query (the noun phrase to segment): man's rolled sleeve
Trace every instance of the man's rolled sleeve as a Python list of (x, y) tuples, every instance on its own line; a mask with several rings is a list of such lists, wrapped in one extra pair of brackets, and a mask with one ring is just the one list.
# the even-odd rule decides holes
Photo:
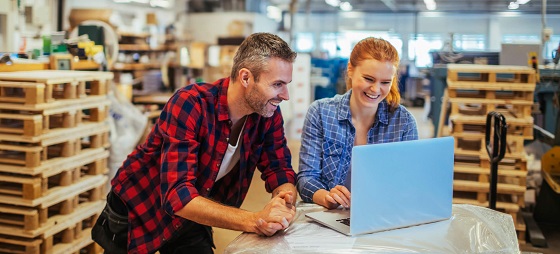
[(196, 140), (197, 132), (197, 128), (196, 124), (201, 116), (200, 104), (188, 97), (187, 93), (179, 93), (171, 99), (166, 108), (166, 125), (162, 127), (162, 136), (164, 140), (162, 149), (160, 174), (161, 180), (161, 190), (162, 204), (167, 214), (173, 215), (187, 204), (193, 199), (199, 195), (198, 191), (195, 187), (199, 148), (200, 144)]

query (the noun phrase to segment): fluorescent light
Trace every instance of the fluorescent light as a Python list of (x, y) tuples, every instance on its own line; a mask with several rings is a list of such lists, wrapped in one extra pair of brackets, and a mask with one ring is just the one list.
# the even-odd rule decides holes
[(519, 4), (516, 2), (510, 2), (509, 6), (508, 4), (508, 9), (513, 10), (517, 9), (519, 8)]
[(348, 2), (342, 2), (339, 7), (341, 7), (339, 8), (343, 11), (351, 11), (353, 9), (352, 5)]
[(150, 0), (150, 4), (153, 8), (154, 7), (169, 8), (170, 6), (170, 2), (166, 0)]
[(268, 17), (277, 21), (278, 22), (280, 22), (282, 18), (282, 10), (279, 8), (275, 6), (270, 5), (268, 6), (267, 7), (267, 17)]
[(431, 11), (436, 10), (436, 2), (433, 0), (424, 0), (424, 2), (426, 6), (427, 9)]
[(340, 4), (340, 0), (325, 0), (325, 2), (329, 5), (333, 6), (334, 7), (338, 7)]
[(522, 4), (527, 4), (530, 0), (517, 0), (516, 2), (519, 4), (524, 5)]

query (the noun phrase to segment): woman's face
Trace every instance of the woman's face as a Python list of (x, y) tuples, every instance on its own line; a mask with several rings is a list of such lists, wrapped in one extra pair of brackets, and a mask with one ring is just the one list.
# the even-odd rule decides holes
[(392, 82), (396, 72), (396, 69), (391, 62), (387, 61), (382, 62), (374, 59), (368, 59), (360, 62), (357, 66), (353, 67), (349, 64), (348, 69), (348, 73), (352, 86), (352, 98), (360, 108), (372, 108), (377, 109), (379, 103), (387, 97), (391, 88)]

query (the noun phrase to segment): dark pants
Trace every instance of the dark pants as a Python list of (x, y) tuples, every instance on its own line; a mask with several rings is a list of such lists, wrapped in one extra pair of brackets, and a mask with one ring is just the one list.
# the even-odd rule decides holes
[[(107, 197), (107, 204), (99, 217), (92, 230), (92, 236), (93, 240), (103, 247), (106, 254), (123, 254), (127, 253), (128, 222), (128, 210), (124, 203), (111, 191)], [(213, 253), (214, 243), (213, 245), (212, 231), (211, 227), (199, 224), (191, 221), (187, 221), (186, 225), (183, 226), (183, 230), (179, 232), (160, 248), (159, 252), (162, 254), (168, 254), (191, 253), (209, 254)]]

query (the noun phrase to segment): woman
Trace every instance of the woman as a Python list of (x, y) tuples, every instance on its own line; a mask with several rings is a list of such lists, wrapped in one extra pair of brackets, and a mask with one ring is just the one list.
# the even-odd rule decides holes
[[(393, 142), (418, 139), (418, 132), (416, 122), (411, 113), (400, 104), (400, 96), (398, 88), (397, 72), (400, 59), (396, 50), (387, 40), (371, 37), (362, 40), (356, 44), (350, 56), (346, 78), (347, 90), (345, 94), (319, 100), (312, 103), (307, 113), (303, 129), (297, 187), (304, 202), (312, 202), (330, 209), (340, 206), (349, 207), (351, 194), (349, 190), (351, 151), (353, 146), (369, 144)], [(376, 165), (374, 160), (371, 165)]]

